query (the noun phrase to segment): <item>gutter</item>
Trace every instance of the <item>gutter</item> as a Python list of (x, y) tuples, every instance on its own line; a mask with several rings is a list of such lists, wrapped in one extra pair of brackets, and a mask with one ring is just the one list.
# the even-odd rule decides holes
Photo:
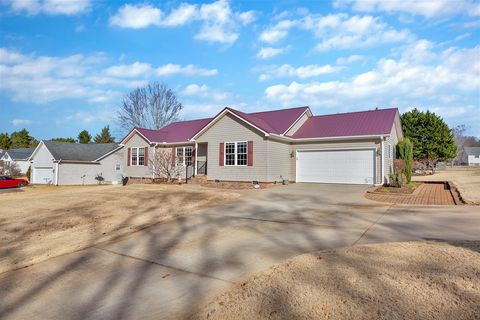
[(299, 143), (304, 142), (326, 141), (339, 140), (350, 140), (373, 139), (381, 139), (385, 137), (390, 135), (372, 135), (350, 136), (329, 137), (315, 138), (295, 138), (283, 136), (276, 134), (271, 133), (270, 136), (275, 139), (282, 141)]

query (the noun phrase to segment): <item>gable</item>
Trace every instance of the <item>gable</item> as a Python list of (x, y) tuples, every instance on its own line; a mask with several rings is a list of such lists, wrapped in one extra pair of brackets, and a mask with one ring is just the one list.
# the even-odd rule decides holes
[(146, 146), (150, 145), (150, 141), (146, 140), (148, 139), (140, 133), (135, 129), (134, 129), (121, 141), (121, 145), (130, 146)]
[(265, 133), (256, 128), (232, 114), (226, 113), (220, 117), (204, 131), (197, 137), (194, 139), (198, 142), (208, 142), (209, 140), (218, 141), (216, 140), (229, 141), (235, 141), (246, 140), (253, 137), (258, 137), (263, 139)]
[(308, 118), (312, 115), (305, 111), (295, 123), (293, 123), (291, 127), (286, 131), (284, 135), (289, 136), (293, 135), (308, 119)]

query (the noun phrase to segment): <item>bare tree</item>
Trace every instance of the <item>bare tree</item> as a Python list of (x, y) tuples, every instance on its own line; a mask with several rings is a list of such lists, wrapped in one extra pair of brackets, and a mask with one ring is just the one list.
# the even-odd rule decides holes
[(159, 129), (177, 120), (179, 113), (184, 107), (178, 100), (174, 92), (163, 84), (157, 82), (153, 82), (144, 87), (138, 88), (129, 93), (123, 98), (122, 105), (117, 115), (117, 119), (120, 127), (128, 131), (134, 127), (138, 127), (150, 129)]
[(457, 155), (455, 159), (456, 164), (462, 164), (462, 162), (464, 162), (465, 151), (464, 149), (467, 145), (467, 136), (466, 138), (465, 133), (467, 130), (467, 126), (462, 124), (463, 125), (458, 125), (452, 129), (453, 134), (457, 145)]
[(173, 159), (172, 149), (161, 148), (157, 148), (154, 153), (153, 157), (149, 158), (150, 166), (155, 178), (166, 178), (169, 182), (176, 178), (180, 173), (179, 167), (174, 163), (174, 157)]

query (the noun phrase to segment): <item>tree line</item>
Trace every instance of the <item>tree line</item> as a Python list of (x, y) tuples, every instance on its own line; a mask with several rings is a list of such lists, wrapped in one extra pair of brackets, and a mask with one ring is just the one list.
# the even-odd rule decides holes
[[(12, 134), (4, 133), (0, 133), (0, 149), (9, 149), (24, 148), (35, 147), (39, 144), (39, 140), (30, 135), (29, 131), (24, 128), (24, 129), (17, 131), (10, 133)], [(78, 134), (77, 139), (69, 137), (59, 137), (51, 139), (53, 141), (65, 142), (74, 143), (114, 143), (116, 138), (111, 135), (109, 125), (102, 128), (100, 133), (95, 136), (92, 141), (92, 136), (87, 130), (83, 130)]]

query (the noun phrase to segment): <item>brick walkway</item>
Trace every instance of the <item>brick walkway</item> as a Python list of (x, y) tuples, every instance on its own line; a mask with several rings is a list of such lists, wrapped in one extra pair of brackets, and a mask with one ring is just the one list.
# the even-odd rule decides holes
[(419, 186), (417, 190), (412, 194), (407, 195), (389, 194), (366, 193), (365, 197), (371, 200), (399, 204), (429, 205), (455, 205), (454, 200), (449, 190), (445, 190), (443, 184), (428, 184), (424, 183)]

